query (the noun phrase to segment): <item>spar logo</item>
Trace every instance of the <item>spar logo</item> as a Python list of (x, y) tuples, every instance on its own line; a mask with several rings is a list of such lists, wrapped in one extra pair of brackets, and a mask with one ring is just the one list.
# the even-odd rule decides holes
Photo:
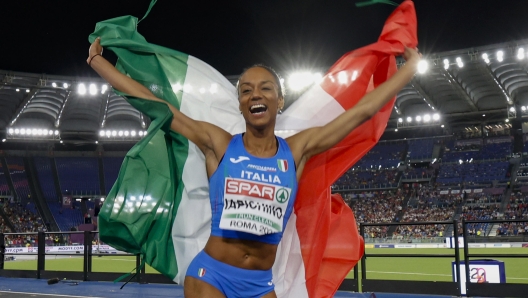
[(276, 194), (276, 198), (279, 203), (283, 203), (287, 202), (290, 196), (289, 191), (285, 188), (281, 188), (277, 190)]
[(248, 181), (243, 181), (235, 179), (227, 178), (226, 181), (226, 188), (225, 190), (226, 194), (242, 195), (245, 196), (263, 199), (274, 201), (275, 187), (270, 185)]
[(471, 269), (470, 270), (470, 281), (474, 283), (488, 283), (487, 279), (486, 278), (486, 270), (483, 268), (473, 268)]

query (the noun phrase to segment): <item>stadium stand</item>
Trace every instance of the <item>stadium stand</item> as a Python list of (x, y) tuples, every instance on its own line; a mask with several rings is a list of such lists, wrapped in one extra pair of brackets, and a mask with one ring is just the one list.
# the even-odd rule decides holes
[(59, 198), (57, 194), (51, 164), (53, 161), (53, 159), (45, 157), (35, 157), (34, 162), (37, 172), (39, 183), (43, 194), (46, 201), (51, 202), (57, 202)]
[(103, 157), (104, 177), (106, 194), (108, 194), (110, 190), (115, 182), (117, 178), (123, 159), (122, 157)]
[(100, 189), (98, 164), (96, 158), (88, 157), (56, 157), (55, 160), (57, 168), (61, 190), (63, 193), (67, 193), (75, 195), (100, 195), (101, 193)]
[(7, 157), (6, 162), (8, 166), (9, 174), (11, 178), (16, 193), (20, 201), (26, 203), (31, 199), (31, 194), (29, 186), (23, 159), (20, 157)]
[(0, 195), (8, 196), (11, 195), (11, 191), (10, 191), (9, 187), (4, 171), (2, 164), (0, 162)]

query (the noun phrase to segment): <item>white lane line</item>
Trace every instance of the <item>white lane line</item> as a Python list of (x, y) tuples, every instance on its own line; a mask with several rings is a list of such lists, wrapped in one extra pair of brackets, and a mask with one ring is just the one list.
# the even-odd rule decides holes
[(23, 292), (5, 291), (0, 291), (0, 293), (11, 293), (18, 294), (41, 295), (45, 296), (62, 297), (81, 298), (103, 298), (105, 297), (91, 296), (77, 296), (67, 295), (51, 294), (35, 293), (27, 292)]

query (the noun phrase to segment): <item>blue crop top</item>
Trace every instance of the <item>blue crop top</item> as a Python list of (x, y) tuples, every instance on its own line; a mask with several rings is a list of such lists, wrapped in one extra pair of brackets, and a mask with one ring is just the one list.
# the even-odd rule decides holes
[(211, 235), (227, 238), (233, 238), (247, 240), (253, 240), (276, 245), (280, 242), (287, 222), (291, 214), (297, 191), (297, 182), (295, 164), (290, 148), (284, 139), (277, 137), (278, 143), (278, 150), (275, 156), (267, 158), (256, 157), (249, 154), (244, 147), (242, 135), (238, 134), (233, 137), (229, 144), (225, 154), (217, 169), (210, 178), (210, 198), (212, 213), (212, 226)]

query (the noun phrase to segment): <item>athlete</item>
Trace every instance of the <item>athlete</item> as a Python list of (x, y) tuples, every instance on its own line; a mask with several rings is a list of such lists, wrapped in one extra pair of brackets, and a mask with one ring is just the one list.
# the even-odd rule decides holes
[[(243, 72), (237, 84), (239, 108), (246, 122), (246, 132), (235, 136), (212, 124), (191, 119), (169, 104), (168, 105), (173, 114), (171, 129), (193, 142), (205, 155), (206, 169), (210, 184), (210, 196), (212, 212), (212, 232), (205, 247), (190, 264), (184, 283), (184, 295), (189, 298), (200, 297), (276, 297), (272, 280), (272, 269), (283, 230), (291, 213), (299, 180), (306, 162), (313, 156), (331, 148), (344, 138), (354, 129), (374, 115), (409, 82), (415, 73), (421, 56), (416, 49), (406, 48), (404, 54), (406, 64), (386, 82), (364, 96), (355, 106), (324, 126), (307, 129), (285, 139), (275, 136), (274, 132), (277, 115), (284, 106), (283, 90), (278, 75), (268, 67), (254, 66)], [(147, 88), (121, 73), (102, 56), (102, 48), (98, 37), (90, 47), (87, 63), (116, 89), (134, 97), (166, 103), (152, 94)]]

